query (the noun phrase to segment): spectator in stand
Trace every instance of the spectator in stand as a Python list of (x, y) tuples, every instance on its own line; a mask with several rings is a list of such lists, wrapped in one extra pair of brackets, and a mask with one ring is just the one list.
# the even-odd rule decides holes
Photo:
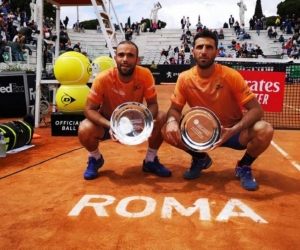
[(254, 54), (254, 46), (253, 48), (252, 43), (249, 43), (249, 44), (246, 49), (247, 49), (247, 50), (248, 53), (246, 53), (251, 55), (253, 52)]
[(294, 33), (298, 33), (299, 35), (300, 27), (300, 17), (299, 20), (296, 22), (294, 30)]
[(274, 32), (272, 26), (270, 26), (267, 31), (269, 37), (271, 40), (272, 36), (273, 32)]
[(192, 34), (190, 30), (188, 29), (190, 28), (187, 28), (186, 35), (191, 36)]
[(282, 34), (281, 34), (278, 40), (279, 42), (284, 43), (284, 38)]
[(150, 66), (150, 69), (157, 69), (157, 64), (155, 64), (155, 60), (154, 62), (153, 60)]
[(292, 49), (293, 43), (292, 37), (291, 39), (290, 37), (288, 41), (285, 45), (286, 50), (287, 48), (287, 54), (289, 55)]
[(289, 20), (288, 23), (286, 25), (286, 34), (293, 34), (291, 23)]
[(286, 31), (286, 29), (285, 22), (282, 22), (280, 25), (280, 29), (284, 34)]
[(169, 59), (174, 58), (175, 58), (175, 54), (174, 50), (170, 49), (168, 52), (168, 55)]
[(237, 43), (235, 47), (236, 51), (240, 50), (242, 48), (240, 44), (241, 43)]
[(276, 29), (278, 27), (280, 27), (281, 19), (280, 21), (280, 16), (277, 16), (276, 20), (275, 21), (275, 25)]
[(203, 27), (202, 23), (200, 22), (202, 21), (198, 21), (197, 25), (196, 26), (197, 33), (201, 32)]
[(236, 58), (241, 58), (242, 52), (242, 48), (238, 49), (236, 49)]
[(218, 45), (218, 49), (221, 50), (222, 48), (225, 52), (225, 50), (224, 46), (222, 42), (221, 41)]
[(260, 31), (262, 26), (262, 23), (260, 19), (257, 19), (255, 26), (256, 24), (256, 32), (258, 35), (259, 36), (260, 35)]
[(223, 25), (223, 28), (229, 28), (229, 26), (227, 22), (226, 21)]
[(12, 40), (12, 42), (16, 42), (17, 38), (20, 38), (22, 43), (23, 43), (24, 39), (25, 41), (25, 36), (19, 32), (17, 32), (14, 36)]
[(174, 59), (173, 57), (170, 61), (170, 65), (175, 65), (176, 63), (175, 57)]
[(183, 29), (182, 32), (180, 39), (181, 40), (183, 40), (186, 35), (185, 29)]
[[(165, 65), (169, 65), (169, 63), (167, 59), (166, 59), (163, 64)], [(174, 58), (173, 57), (173, 59), (174, 59)]]
[(169, 53), (167, 50), (163, 49), (162, 50), (160, 54), (160, 57), (165, 56), (167, 58), (168, 57), (168, 53)]
[(80, 52), (81, 53), (82, 46), (81, 45), (79, 41), (78, 43), (73, 46), (73, 50), (77, 49), (79, 53)]
[(183, 57), (180, 55), (178, 55), (177, 64), (184, 64), (184, 62), (185, 62)]
[(235, 22), (234, 23), (235, 19), (234, 21), (234, 17), (231, 16), (233, 15), (230, 15), (229, 20), (229, 24), (231, 29), (232, 28)]
[(221, 57), (226, 57), (226, 54), (223, 48), (221, 49), (220, 50), (218, 56)]
[(179, 49), (177, 45), (174, 49), (174, 52), (177, 53), (179, 52)]
[(23, 52), (23, 45), (19, 37), (17, 37), (15, 41), (16, 42), (9, 42), (6, 44), (10, 47), (11, 47), (12, 52), (13, 60), (18, 61), (24, 61)]
[(193, 33), (190, 37), (190, 42), (189, 46), (193, 47), (194, 45), (194, 35)]
[(187, 58), (184, 63), (185, 64), (190, 64), (190, 60), (191, 59)]
[(183, 41), (183, 44), (191, 44), (191, 36), (190, 35), (186, 35)]
[(184, 30), (186, 23), (186, 19), (184, 15), (183, 18), (181, 20), (181, 29)]
[(188, 44), (186, 42), (184, 45), (184, 52), (186, 53), (190, 53), (190, 48)]
[(255, 28), (255, 23), (253, 19), (254, 18), (250, 18), (249, 23), (249, 28), (250, 30), (254, 30), (255, 29), (254, 26)]
[(299, 52), (296, 46), (294, 45), (292, 48), (291, 53), (290, 51), (289, 57), (295, 59), (299, 59)]
[(178, 54), (178, 58), (180, 55), (184, 60), (185, 56), (184, 49), (183, 48), (181, 49), (180, 50)]
[(125, 35), (125, 39), (128, 41), (131, 41), (132, 39), (133, 32), (132, 31), (130, 28), (127, 28)]
[(240, 31), (240, 26), (238, 21), (236, 21), (233, 26), (233, 27), (236, 33), (239, 29)]
[(218, 37), (218, 31), (215, 29), (214, 28), (213, 34), (217, 35), (215, 36)]
[(276, 39), (277, 37), (277, 33), (275, 28), (274, 32), (273, 32), (271, 37)]
[(189, 29), (190, 25), (191, 25), (189, 17), (187, 17), (186, 22), (187, 29)]
[(233, 49), (231, 50), (235, 50), (235, 48), (237, 43), (235, 39), (232, 39), (230, 47), (229, 45), (228, 48)]
[(62, 29), (61, 31), (60, 29), (59, 37), (65, 37), (65, 38), (69, 39), (68, 32), (67, 34), (66, 30)]
[(263, 52), (261, 48), (260, 47), (259, 45), (255, 51), (255, 54), (257, 58), (259, 54), (260, 55), (265, 58), (266, 58), (266, 57)]
[(67, 30), (67, 28), (69, 20), (68, 16), (66, 16), (63, 22), (64, 24), (65, 29)]
[(65, 46), (65, 51), (73, 51), (73, 46), (72, 48), (71, 40), (68, 40)]
[(251, 37), (249, 33), (245, 32), (244, 37), (244, 39), (251, 39)]
[(222, 28), (219, 30), (218, 40), (219, 39), (224, 39), (224, 32)]
[(245, 40), (244, 39), (245, 30), (244, 29), (240, 29), (238, 36), (237, 40), (238, 39), (241, 41)]

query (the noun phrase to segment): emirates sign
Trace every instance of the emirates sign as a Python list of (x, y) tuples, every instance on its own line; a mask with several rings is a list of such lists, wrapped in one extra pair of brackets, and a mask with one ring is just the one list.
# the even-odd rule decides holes
[(239, 70), (239, 72), (243, 77), (250, 88), (255, 94), (258, 101), (263, 107), (264, 111), (271, 112), (281, 112), (283, 107), (284, 90), (285, 84), (285, 72), (277, 72), (255, 71), (249, 71)]

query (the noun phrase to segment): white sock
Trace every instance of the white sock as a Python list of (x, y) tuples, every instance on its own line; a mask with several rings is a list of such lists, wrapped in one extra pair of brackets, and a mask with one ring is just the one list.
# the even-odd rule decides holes
[(148, 162), (154, 162), (154, 160), (157, 155), (157, 150), (149, 148), (148, 149), (145, 160), (146, 164)]
[(101, 152), (100, 154), (99, 149), (97, 149), (91, 152), (88, 152), (89, 156), (93, 157), (97, 160), (100, 159), (101, 155)]

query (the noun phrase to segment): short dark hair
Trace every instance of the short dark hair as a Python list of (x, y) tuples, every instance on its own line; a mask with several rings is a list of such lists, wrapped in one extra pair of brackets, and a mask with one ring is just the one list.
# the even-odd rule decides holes
[(133, 45), (136, 49), (137, 53), (137, 58), (139, 54), (139, 50), (136, 44), (130, 41), (126, 40), (125, 40), (121, 42), (120, 42), (117, 47), (117, 49), (119, 45), (125, 44), (129, 44)]
[(218, 39), (216, 35), (212, 32), (207, 29), (206, 29), (202, 31), (197, 33), (194, 38), (194, 45), (195, 47), (196, 40), (199, 38), (210, 38), (214, 40), (215, 41), (215, 45), (217, 49), (218, 47)]

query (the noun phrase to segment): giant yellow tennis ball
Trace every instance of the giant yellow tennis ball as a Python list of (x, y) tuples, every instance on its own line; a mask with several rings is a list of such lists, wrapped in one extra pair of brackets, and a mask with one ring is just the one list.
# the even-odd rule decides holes
[(82, 54), (78, 52), (73, 51), (69, 51), (64, 53), (59, 56), (55, 62), (54, 67), (54, 74), (58, 82), (64, 85), (85, 85), (89, 80), (92, 74), (92, 68), (88, 58)]
[(110, 68), (114, 67), (115, 65), (115, 61), (111, 58), (107, 56), (100, 56), (93, 61), (92, 66), (93, 73), (98, 73)]
[(58, 106), (60, 112), (65, 113), (72, 113), (81, 114), (83, 113), (87, 98), (88, 92), (89, 94), (90, 88), (86, 85), (61, 85), (58, 89), (56, 95), (56, 100), (57, 108)]

